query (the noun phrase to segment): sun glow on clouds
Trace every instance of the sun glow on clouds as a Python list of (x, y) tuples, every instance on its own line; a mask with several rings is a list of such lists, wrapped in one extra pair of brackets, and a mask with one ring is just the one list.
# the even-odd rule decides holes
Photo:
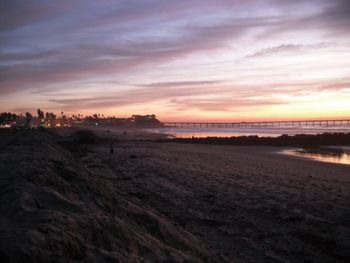
[(88, 114), (99, 112), (109, 115), (126, 116), (132, 114), (156, 113), (162, 120), (239, 120), (321, 118), (350, 116), (350, 56), (350, 34), (349, 1), (343, 0), (330, 1), (324, 0), (294, 1), (259, 0), (243, 1), (209, 0), (163, 1), (153, 0), (113, 2), (109, 1), (87, 2), (78, 0), (67, 3), (34, 0), (25, 3), (18, 1), (2, 1), (0, 18), (0, 111), (33, 111), (38, 107), (57, 112), (61, 111)]

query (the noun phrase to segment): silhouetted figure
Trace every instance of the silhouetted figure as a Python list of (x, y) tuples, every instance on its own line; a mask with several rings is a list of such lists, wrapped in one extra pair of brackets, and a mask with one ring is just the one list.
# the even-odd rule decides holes
[(126, 136), (127, 135), (127, 131), (124, 130), (123, 135)]
[(109, 136), (110, 134), (110, 130), (108, 128), (107, 133)]
[(114, 152), (114, 144), (112, 141), (110, 144), (110, 153), (113, 154)]

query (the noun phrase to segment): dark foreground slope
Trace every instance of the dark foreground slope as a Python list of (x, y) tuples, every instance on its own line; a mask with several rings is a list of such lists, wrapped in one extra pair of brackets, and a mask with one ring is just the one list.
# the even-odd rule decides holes
[[(72, 132), (59, 129), (60, 136), (37, 131), (15, 133), (11, 131), (0, 133), (0, 262), (200, 262), (273, 263), (286, 262), (291, 263), (308, 262), (317, 263), (350, 262), (350, 166), (318, 162), (276, 153), (281, 147), (209, 145), (143, 141), (129, 130), (126, 136), (122, 131), (113, 130), (109, 135), (105, 130), (94, 130), (98, 137), (89, 131)], [(114, 141), (114, 153), (110, 154), (111, 140)]]
[(210, 262), (214, 261), (195, 237), (158, 214), (154, 211), (146, 210), (123, 197), (122, 190), (118, 188), (116, 184), (107, 183), (101, 176), (93, 173), (78, 161), (76, 157), (55, 142), (54, 136), (45, 132), (33, 131), (27, 131), (0, 133), (0, 262), (127, 262), (162, 262), (166, 261), (189, 262)]

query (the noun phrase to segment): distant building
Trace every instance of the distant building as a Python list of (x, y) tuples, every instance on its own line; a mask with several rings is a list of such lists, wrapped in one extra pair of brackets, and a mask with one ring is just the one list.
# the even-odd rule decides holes
[(0, 124), (0, 129), (5, 128), (6, 129), (11, 128), (11, 125), (9, 124)]
[(163, 125), (156, 117), (156, 115), (152, 114), (150, 115), (132, 115), (132, 116), (129, 120), (133, 125), (134, 127), (141, 128), (153, 128), (162, 127)]
[(35, 127), (35, 123), (33, 119), (32, 118), (20, 117), (16, 119), (16, 121), (11, 124), (11, 127), (17, 129), (31, 129), (31, 128)]

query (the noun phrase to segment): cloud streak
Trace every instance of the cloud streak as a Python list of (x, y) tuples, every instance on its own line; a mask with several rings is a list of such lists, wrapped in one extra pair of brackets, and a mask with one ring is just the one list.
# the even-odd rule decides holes
[[(267, 106), (281, 105), (292, 102), (298, 102), (298, 96), (305, 95), (305, 91), (312, 93), (341, 91), (350, 90), (350, 79), (339, 79), (326, 83), (322, 81), (317, 81), (294, 83), (271, 83), (265, 86), (260, 85), (250, 86), (246, 85), (236, 86), (233, 84), (223, 84), (205, 81), (198, 81), (190, 84), (186, 82), (175, 83), (158, 83), (151, 89), (146, 85), (142, 88), (135, 89), (102, 96), (97, 96), (81, 98), (71, 98), (71, 95), (61, 99), (50, 99), (51, 102), (58, 104), (62, 108), (66, 110), (71, 110), (75, 108), (87, 109), (92, 108), (97, 109), (118, 107), (122, 107), (130, 105), (141, 105), (146, 101), (149, 103), (162, 103), (173, 109), (179, 109), (223, 112), (236, 111), (249, 108), (260, 109)], [(283, 98), (286, 94), (290, 98)]]
[(277, 46), (262, 49), (254, 53), (247, 56), (245, 57), (248, 58), (253, 58), (264, 57), (272, 55), (289, 54), (297, 54), (301, 55), (304, 53), (328, 47), (331, 45), (329, 43), (319, 43), (315, 44), (308, 45), (294, 44), (285, 44)]

